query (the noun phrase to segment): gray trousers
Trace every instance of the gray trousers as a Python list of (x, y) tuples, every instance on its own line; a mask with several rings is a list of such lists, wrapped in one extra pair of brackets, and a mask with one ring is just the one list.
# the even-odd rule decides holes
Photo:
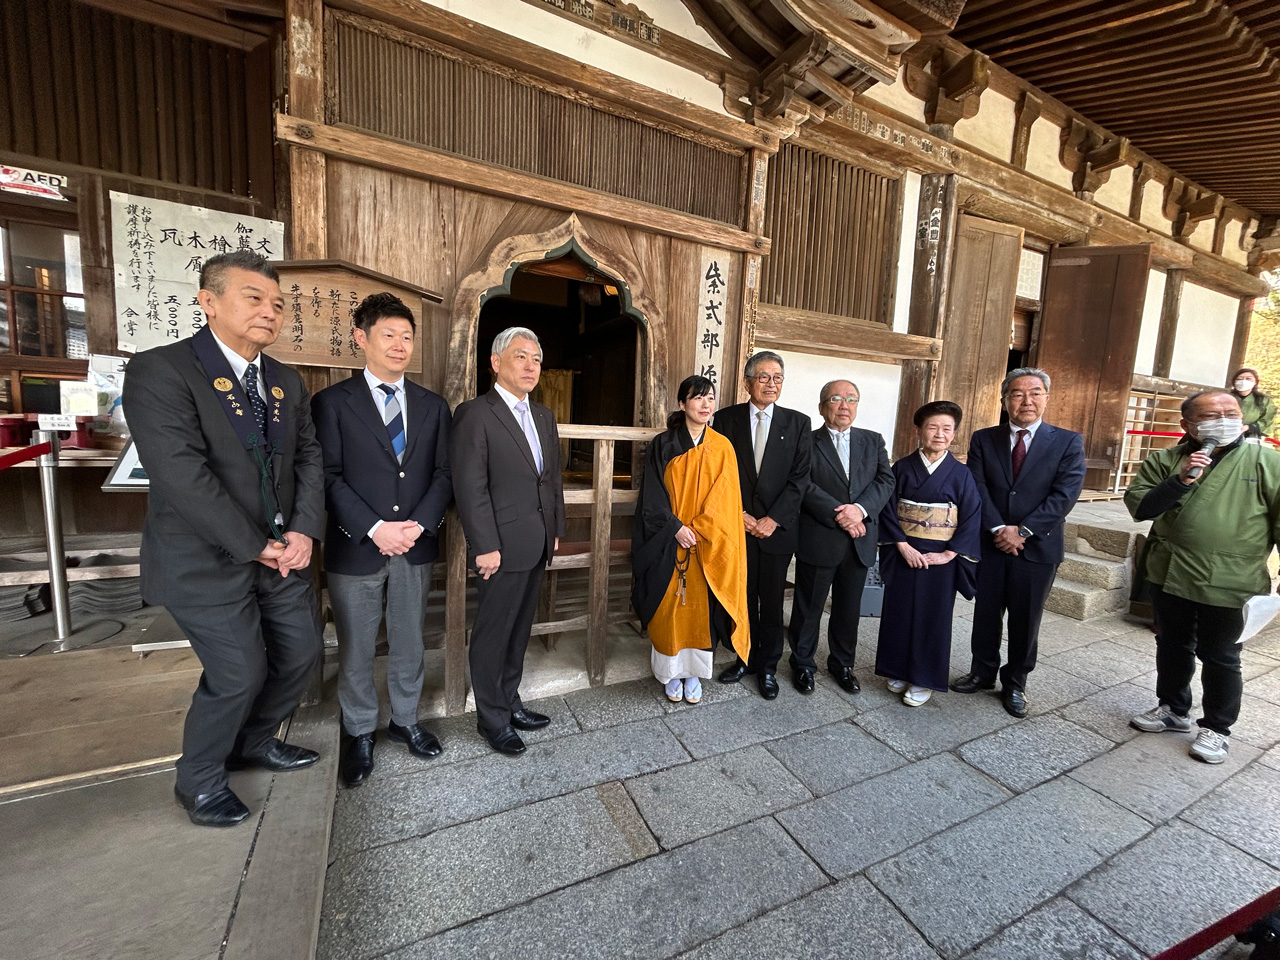
[(387, 682), (393, 722), (402, 727), (418, 723), (418, 707), (424, 680), (423, 622), (432, 563), (413, 565), (402, 555), (389, 557), (378, 572), (367, 575), (327, 574), (328, 586), (339, 643), (338, 694), (344, 730), (353, 737), (372, 732), (377, 728), (378, 700), (374, 682), (375, 651), (379, 628), (385, 613), (388, 639)]

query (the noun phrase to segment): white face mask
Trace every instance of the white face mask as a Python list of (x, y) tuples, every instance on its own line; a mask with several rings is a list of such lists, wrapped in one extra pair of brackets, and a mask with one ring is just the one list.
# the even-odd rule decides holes
[(1201, 443), (1212, 440), (1220, 447), (1234, 442), (1244, 430), (1243, 421), (1239, 418), (1222, 418), (1197, 422), (1195, 426), (1196, 436)]
[(1242, 394), (1247, 394), (1254, 388), (1255, 382), (1248, 379), (1239, 379), (1234, 381), (1233, 385), (1237, 393)]

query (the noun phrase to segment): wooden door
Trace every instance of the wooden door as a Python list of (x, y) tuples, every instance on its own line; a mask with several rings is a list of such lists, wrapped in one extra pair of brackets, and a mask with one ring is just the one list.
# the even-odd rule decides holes
[(951, 450), (964, 459), (972, 431), (998, 423), (1000, 410), (999, 386), (1007, 368), (1023, 234), (1021, 228), (964, 214), (958, 216), (957, 236), (947, 311), (941, 336), (944, 341), (934, 398), (956, 402), (963, 409), (963, 419)]
[(1120, 453), (1150, 264), (1150, 246), (1057, 247), (1050, 253), (1035, 364), (1050, 374), (1053, 384), (1046, 419), (1054, 424), (1079, 432), (1084, 435), (1088, 473), (1085, 489), (1100, 489), (1106, 486), (1107, 473), (1116, 466)]

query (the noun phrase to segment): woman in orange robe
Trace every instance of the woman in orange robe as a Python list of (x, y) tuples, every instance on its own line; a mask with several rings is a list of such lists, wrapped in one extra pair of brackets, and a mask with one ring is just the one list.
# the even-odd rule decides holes
[(745, 663), (749, 653), (746, 595), (746, 548), (736, 456), (731, 443), (708, 425), (715, 408), (714, 384), (707, 378), (692, 375), (681, 383), (678, 393), (680, 409), (668, 417), (668, 429), (649, 445), (633, 528), (632, 558), (634, 578), (632, 602), (653, 643), (651, 666), (670, 700), (697, 703), (701, 698), (701, 679), (711, 677), (714, 645), (728, 643)]

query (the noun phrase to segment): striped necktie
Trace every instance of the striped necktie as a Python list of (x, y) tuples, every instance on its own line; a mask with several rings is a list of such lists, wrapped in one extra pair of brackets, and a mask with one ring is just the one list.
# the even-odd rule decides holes
[(251, 363), (247, 366), (244, 376), (244, 383), (247, 399), (260, 432), (265, 442), (267, 412), (265, 403), (258, 390), (258, 369), (256, 364)]
[(406, 437), (402, 413), (395, 386), (388, 384), (378, 384), (379, 388), (385, 393), (384, 420), (391, 442), (393, 450), (398, 462), (402, 460), (406, 442)]

